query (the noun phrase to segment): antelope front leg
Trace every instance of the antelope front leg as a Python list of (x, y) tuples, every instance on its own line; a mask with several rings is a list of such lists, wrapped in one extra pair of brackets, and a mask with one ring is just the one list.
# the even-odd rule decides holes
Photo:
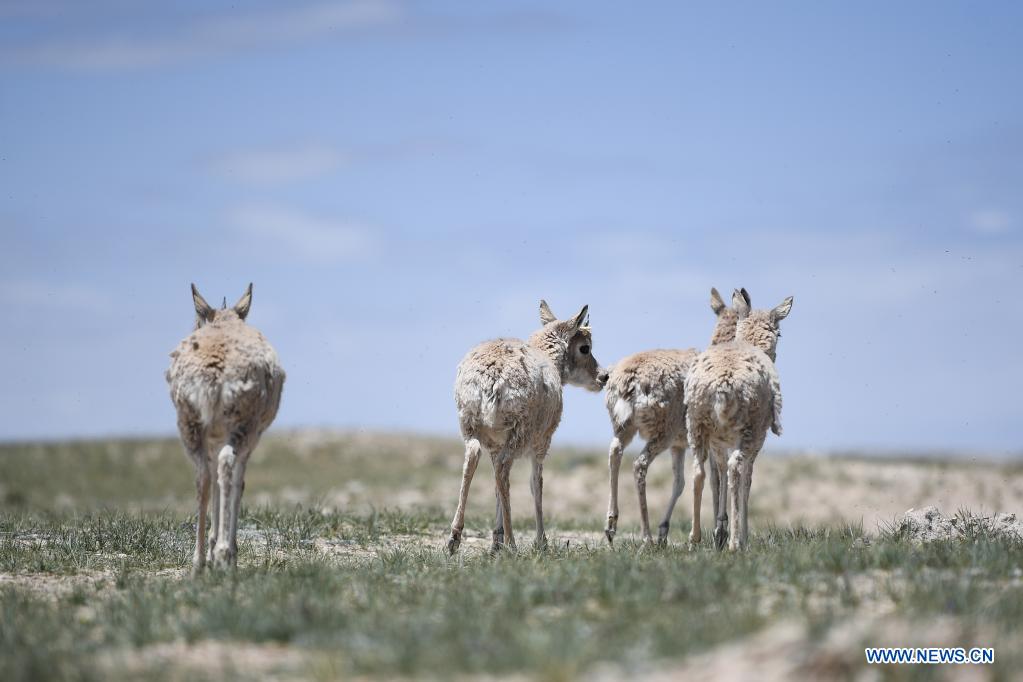
[(606, 528), (605, 535), (609, 543), (613, 545), (613, 540), (616, 533), (617, 523), (619, 517), (618, 496), (618, 484), (620, 467), (625, 445), (618, 436), (612, 440), (609, 452), (609, 484), (610, 488)]
[(673, 475), (673, 484), (671, 497), (666, 510), (664, 518), (659, 527), (658, 546), (664, 546), (667, 544), (667, 539), (670, 526), (671, 517), (675, 506), (684, 489), (684, 461), (685, 447), (674, 446), (671, 448)]
[(727, 453), (720, 450), (714, 450), (712, 456), (710, 474), (715, 512), (715, 523), (714, 538), (716, 550), (723, 550), (728, 539), (727, 484)]
[(501, 508), (500, 498), (495, 492), (495, 525), (492, 534), (492, 539), (491, 552), (496, 552), (504, 542), (503, 516)]
[(503, 529), (504, 529), (504, 546), (513, 550), (516, 548), (513, 534), (510, 507), (510, 473), (512, 458), (510, 454), (502, 453), (495, 461), (495, 485), (501, 508)]
[(231, 514), (229, 526), (229, 535), (227, 539), (229, 543), (229, 550), (232, 566), (237, 564), (237, 534), (240, 512), (240, 507), (245, 487), (245, 474), (248, 460), (251, 450), (246, 450), (238, 456), (233, 472), (232, 481), (232, 498), (230, 506)]
[(744, 505), (743, 482), (746, 465), (746, 459), (740, 450), (735, 450), (729, 458), (727, 466), (727, 492), (729, 508), (729, 532), (728, 549), (734, 551), (740, 549), (741, 536), (740, 521)]
[(741, 514), (740, 521), (740, 546), (744, 549), (748, 549), (748, 503), (752, 480), (752, 472), (754, 460), (752, 457), (746, 457), (741, 490), (740, 509)]
[(192, 573), (196, 576), (202, 572), (206, 560), (207, 510), (212, 476), (205, 460), (205, 452), (199, 454), (195, 457), (196, 467), (197, 515), (196, 534), (196, 541), (192, 565)]
[(218, 455), (218, 483), (220, 490), (220, 500), (218, 543), (214, 551), (214, 562), (219, 567), (228, 567), (232, 565), (234, 558), (231, 553), (231, 544), (230, 531), (232, 511), (234, 467), (237, 459), (232, 445), (224, 445)]
[(634, 463), (634, 473), (637, 489), (641, 522), (641, 527), (643, 543), (650, 545), (653, 541), (650, 530), (648, 506), (646, 492), (646, 482), (649, 465), (663, 449), (663, 443), (648, 441)]
[(543, 550), (547, 549), (547, 539), (545, 535), (542, 504), (543, 490), (543, 458), (537, 457), (533, 459), (531, 483), (531, 490), (534, 502), (535, 512), (536, 529), (535, 548)]
[[(689, 542), (694, 545), (698, 544), (702, 541), (701, 518), (702, 496), (705, 479), (705, 470), (704, 466), (706, 457), (706, 451), (695, 451), (693, 459), (693, 503), (692, 526), (691, 532), (689, 536)], [(716, 481), (712, 481), (712, 485), (716, 485)]]
[[(207, 563), (212, 564), (214, 560), (214, 551), (217, 544), (220, 514), (220, 502), (219, 485), (210, 485), (211, 500), (210, 503), (211, 516), (210, 520), (206, 554)], [(209, 468), (209, 476), (211, 483), (213, 480), (212, 465), (207, 465)]]
[(464, 518), (470, 485), (479, 461), (481, 448), (478, 440), (474, 438), (466, 439), (466, 447), (458, 503), (451, 527), (447, 548), (449, 554), (453, 554), (457, 549), (460, 543), (464, 526)]

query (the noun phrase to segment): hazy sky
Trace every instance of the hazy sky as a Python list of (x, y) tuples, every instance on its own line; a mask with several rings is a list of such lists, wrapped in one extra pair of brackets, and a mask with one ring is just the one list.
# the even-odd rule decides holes
[[(275, 344), (289, 375), (277, 426), (364, 426), (456, 434), (452, 387), (456, 363), (473, 344), (495, 336), (526, 336), (536, 327), (541, 296), (563, 317), (589, 303), (597, 357), (606, 364), (640, 349), (705, 345), (712, 329), (707, 291), (746, 286), (758, 308), (796, 297), (779, 349), (786, 433), (769, 446), (809, 448), (874, 447), (1021, 451), (1023, 216), (1023, 6), (1018, 3), (608, 3), (409, 3), (374, 0), (313, 3), (0, 2), (0, 439), (174, 432), (174, 415), (163, 377), (170, 351), (194, 321), (188, 285), (194, 280), (210, 301), (236, 300), (250, 280), (256, 282), (251, 319)], [(569, 387), (558, 443), (606, 444), (611, 432), (602, 397)]]

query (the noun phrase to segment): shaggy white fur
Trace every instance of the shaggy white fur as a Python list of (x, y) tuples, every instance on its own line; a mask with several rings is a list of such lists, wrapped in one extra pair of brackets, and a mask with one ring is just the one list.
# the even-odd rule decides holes
[(469, 487), (483, 449), (489, 451), (495, 470), (497, 507), (493, 541), (493, 549), (515, 545), (511, 524), (509, 478), (513, 460), (530, 455), (533, 465), (531, 488), (535, 504), (537, 546), (545, 545), (542, 508), (543, 463), (562, 414), (562, 387), (567, 383), (599, 392), (608, 378), (592, 353), (592, 335), (586, 323), (587, 306), (569, 320), (558, 320), (545, 302), (540, 302), (540, 315), (543, 326), (525, 342), (515, 339), (499, 339), (482, 343), (471, 350), (458, 366), (455, 385), (455, 398), (462, 435), (466, 445), (461, 487), (447, 548), (452, 554), (460, 544)]
[[(193, 571), (199, 574), (207, 561), (223, 566), (234, 566), (237, 554), (236, 533), (247, 461), (263, 432), (272, 422), (277, 412), (285, 376), (276, 353), (260, 332), (244, 323), (251, 305), (252, 284), (234, 307), (213, 310), (192, 284), (192, 291), (196, 314), (195, 330), (171, 353), (171, 364), (166, 374), (172, 400), (176, 408), (178, 428), (187, 453), (195, 465), (198, 512)], [(212, 521), (208, 549), (206, 545), (206, 513), (212, 491)], [(214, 468), (218, 475), (216, 487), (211, 486)]]
[[(779, 332), (779, 324), (790, 312), (793, 300), (790, 296), (772, 310), (751, 310), (747, 300), (737, 290), (733, 295), (733, 304), (738, 316), (735, 340), (708, 348), (694, 362), (685, 384), (686, 420), (694, 457), (702, 463), (713, 449), (718, 473), (727, 471), (727, 494), (716, 501), (715, 543), (721, 549), (727, 538), (730, 549), (745, 548), (748, 541), (748, 502), (754, 461), (762, 448), (768, 429), (781, 434), (780, 416), (782, 401), (780, 384), (774, 363)], [(702, 493), (702, 481), (694, 482), (694, 532), (699, 542), (699, 509)]]
[[(674, 507), (684, 488), (684, 457), (687, 441), (685, 418), (684, 383), (698, 352), (695, 348), (680, 350), (651, 350), (628, 356), (611, 368), (607, 384), (606, 403), (614, 434), (609, 451), (609, 483), (610, 489), (605, 536), (612, 545), (619, 517), (618, 496), (618, 476), (624, 450), (638, 432), (645, 444), (633, 467), (637, 488), (643, 540), (652, 543), (646, 494), (646, 476), (651, 462), (666, 448), (671, 447), (673, 470), (673, 485), (671, 497), (659, 529), (658, 545), (666, 542)], [(734, 339), (737, 316), (734, 310), (726, 306), (716, 289), (712, 288), (710, 305), (717, 318), (711, 344), (723, 343)], [(703, 477), (702, 465), (694, 461), (694, 476)]]

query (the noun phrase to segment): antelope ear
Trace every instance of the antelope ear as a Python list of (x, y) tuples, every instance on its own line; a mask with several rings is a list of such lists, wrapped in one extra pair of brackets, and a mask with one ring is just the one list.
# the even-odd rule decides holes
[(715, 315), (720, 315), (721, 311), (727, 306), (716, 289), (712, 287), (710, 294), (710, 306)]
[(579, 329), (580, 327), (585, 326), (588, 322), (588, 305), (584, 305), (577, 315), (573, 318), (573, 325), (575, 329)]
[(740, 293), (745, 300), (748, 307), (752, 308), (751, 300), (749, 294), (745, 288), (741, 288)]
[(747, 300), (738, 289), (733, 291), (732, 304), (733, 308), (736, 312), (739, 320), (745, 319), (749, 315), (751, 308)]
[(771, 315), (774, 321), (777, 322), (787, 317), (791, 310), (793, 302), (793, 297), (789, 296), (780, 304), (771, 311)]
[(248, 286), (246, 291), (235, 305), (234, 309), (237, 315), (243, 320), (245, 320), (250, 310), (252, 297), (252, 282)]
[(199, 292), (195, 284), (191, 283), (191, 288), (194, 306), (197, 316), (202, 320), (207, 322), (212, 320), (214, 316), (214, 311)]
[(556, 316), (553, 313), (545, 300), (541, 300), (539, 308), (541, 323), (545, 325), (557, 320)]

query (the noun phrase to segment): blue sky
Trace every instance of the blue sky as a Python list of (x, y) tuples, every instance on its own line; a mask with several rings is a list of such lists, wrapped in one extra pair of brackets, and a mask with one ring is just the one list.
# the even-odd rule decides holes
[[(589, 303), (597, 356), (604, 364), (646, 348), (702, 346), (711, 334), (708, 288), (746, 287), (760, 308), (796, 297), (779, 349), (786, 434), (769, 445), (799, 448), (898, 448), (1019, 453), (1022, 311), (1018, 294), (1023, 268), (1023, 40), (1023, 7), (1013, 3), (765, 3), (715, 5), (596, 3), (415, 3), (363, 0), (311, 4), (82, 2), (0, 2), (0, 373), (0, 439), (172, 433), (175, 420), (162, 375), (171, 349), (193, 323), (188, 284), (194, 280), (209, 300), (236, 299), (250, 280), (256, 283), (251, 321), (275, 343), (289, 376), (277, 425), (393, 428), (453, 434), (458, 430), (451, 392), (456, 364), (472, 345), (489, 337), (529, 335), (542, 296), (563, 316)], [(556, 443), (605, 444), (611, 432), (601, 397), (570, 388)]]

